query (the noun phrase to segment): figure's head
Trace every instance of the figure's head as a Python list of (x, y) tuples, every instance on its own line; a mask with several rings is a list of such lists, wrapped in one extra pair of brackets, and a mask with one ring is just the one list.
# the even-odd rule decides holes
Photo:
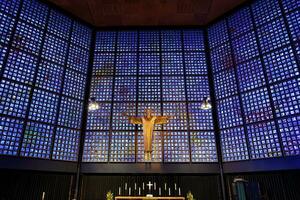
[(148, 117), (148, 118), (152, 116), (152, 110), (148, 108), (145, 110), (145, 116)]

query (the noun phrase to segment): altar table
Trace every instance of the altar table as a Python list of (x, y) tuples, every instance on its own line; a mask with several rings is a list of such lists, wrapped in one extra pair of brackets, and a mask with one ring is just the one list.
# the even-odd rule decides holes
[(185, 200), (185, 198), (183, 197), (153, 197), (137, 196), (117, 196), (116, 195), (115, 200)]

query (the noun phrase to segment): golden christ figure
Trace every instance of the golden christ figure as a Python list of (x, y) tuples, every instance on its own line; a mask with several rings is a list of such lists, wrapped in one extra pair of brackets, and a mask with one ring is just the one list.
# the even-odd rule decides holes
[(124, 114), (125, 116), (129, 118), (129, 122), (133, 124), (142, 124), (143, 126), (144, 146), (144, 151), (145, 161), (151, 161), (152, 146), (153, 134), (154, 126), (157, 124), (165, 124), (169, 122), (167, 121), (173, 117), (167, 116), (153, 116), (152, 113), (153, 113), (151, 109), (146, 109), (143, 117), (139, 117), (129, 116), (126, 114)]

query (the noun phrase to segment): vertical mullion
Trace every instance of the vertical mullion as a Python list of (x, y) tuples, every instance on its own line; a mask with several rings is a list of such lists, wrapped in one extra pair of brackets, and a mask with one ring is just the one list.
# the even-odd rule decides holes
[[(160, 29), (159, 32), (159, 48), (160, 66), (160, 107), (161, 115), (164, 115), (163, 104), (163, 73), (162, 62), (163, 64), (162, 57), (162, 33)], [(162, 161), (164, 164), (164, 147), (166, 134), (165, 133), (165, 129), (164, 125), (162, 125), (161, 130), (161, 140), (162, 149), (161, 151)]]
[[(45, 28), (44, 28), (42, 37), (41, 46), (38, 55), (37, 63), (33, 78), (32, 85), (32, 87), (30, 91), (29, 98), (28, 106), (26, 112), (24, 123), (20, 140), (20, 144), (18, 150), (18, 156), (20, 156), (20, 154), (22, 147), (24, 137), (26, 130), (27, 123), (29, 120), (29, 115), (30, 109), (32, 102), (33, 98), (33, 94), (36, 87), (35, 86), (37, 79), (38, 71), (41, 64), (42, 58), (42, 53), (44, 46), (45, 41), (48, 29), (48, 27), (50, 16), (51, 9), (49, 8), (48, 7), (48, 12), (47, 14)], [(49, 158), (50, 160), (50, 157)]]
[(207, 68), (208, 78), (209, 83), (210, 87), (210, 95), (212, 107), (212, 111), (214, 130), (215, 142), (216, 146), (216, 150), (218, 161), (220, 173), (220, 178), (222, 197), (220, 198), (224, 200), (227, 199), (227, 195), (225, 185), (225, 181), (223, 165), (223, 159), (221, 145), (221, 140), (220, 129), (218, 119), (218, 115), (217, 104), (215, 88), (214, 79), (211, 60), (210, 51), (208, 40), (208, 31), (206, 28), (204, 36), (205, 45), (205, 49), (207, 49), (205, 52)]
[[(18, 23), (20, 20), (20, 15), (22, 10), (23, 4), (23, 0), (20, 0), (20, 2), (18, 10), (16, 16), (14, 17), (6, 13), (3, 14), (8, 15), (8, 16), (14, 18), (15, 20), (11, 33), (9, 40), (8, 45), (3, 44), (3, 46), (7, 46), (7, 51), (5, 56), (4, 56), (2, 68), (0, 72), (0, 81), (2, 81), (3, 76), (5, 69), (5, 68), (7, 65), (7, 63), (10, 51), (12, 49), (13, 45), (14, 38), (16, 31)], [(1, 42), (0, 45), (2, 46)]]
[[(62, 75), (62, 79), (61, 86), (58, 98), (58, 104), (56, 112), (55, 123), (54, 121), (55, 126), (53, 132), (52, 141), (50, 150), (50, 158), (51, 160), (53, 155), (53, 151), (55, 140), (56, 134), (58, 126), (59, 112), (60, 110), (63, 93), (65, 78), (66, 73), (67, 69), (67, 65), (69, 53), (71, 42), (71, 38), (73, 30), (74, 24), (74, 20), (72, 20), (72, 25), (71, 23), (70, 31), (68, 37), (68, 42), (66, 52), (66, 58), (64, 64), (63, 72)], [(81, 101), (82, 103), (82, 100)]]
[[(273, 100), (269, 82), (268, 79), (265, 63), (264, 62), (262, 50), (260, 46), (259, 37), (257, 31), (257, 27), (254, 20), (254, 16), (253, 11), (251, 5), (250, 8), (250, 13), (254, 28), (254, 32), (255, 38), (258, 48), (259, 58), (261, 62), (263, 71), (264, 77), (266, 81), (266, 86), (268, 94), (269, 101), (270, 99), (270, 104), (272, 111), (273, 118), (268, 121), (270, 121), (274, 120), (276, 130), (280, 146), (281, 154), (282, 157), (284, 157), (284, 151), (282, 139), (280, 135), (280, 129), (278, 124), (276, 115), (276, 111)], [(276, 157), (278, 157), (277, 155)]]
[(93, 68), (93, 62), (95, 46), (95, 39), (96, 35), (94, 30), (92, 31), (91, 42), (91, 48), (89, 54), (89, 58), (87, 74), (85, 89), (85, 92), (83, 106), (81, 126), (81, 131), (79, 145), (78, 157), (77, 166), (76, 176), (75, 189), (74, 195), (75, 199), (79, 199), (80, 195), (80, 189), (82, 184), (81, 173), (81, 167), (84, 149), (85, 136), (86, 132), (87, 123), (88, 115), (88, 106), (90, 94), (91, 83)]
[(192, 163), (192, 155), (191, 142), (190, 125), (189, 112), (188, 103), (187, 82), (186, 67), (185, 62), (185, 58), (184, 41), (184, 34), (182, 30), (180, 31), (181, 39), (181, 48), (182, 58), (183, 66), (184, 80), (185, 98), (186, 109), (187, 119), (187, 129), (188, 139), (189, 151), (189, 155), (190, 161), (188, 162)]
[(109, 163), (110, 162), (111, 144), (113, 127), (113, 110), (114, 102), (115, 88), (116, 72), (117, 54), (118, 39), (119, 31), (116, 31), (115, 34), (115, 41), (114, 58), (113, 73), (112, 90), (111, 108), (110, 113), (110, 120), (109, 135), (108, 154), (108, 158), (107, 162)]
[[(245, 117), (245, 113), (243, 105), (242, 96), (241, 92), (240, 91), (240, 83), (238, 75), (238, 71), (237, 68), (238, 68), (234, 55), (233, 46), (232, 41), (233, 39), (230, 32), (228, 30), (229, 44), (231, 55), (230, 53), (233, 62), (234, 74), (235, 80), (236, 78), (237, 88), (237, 95), (239, 100), (241, 112), (242, 119), (244, 132), (245, 136), (246, 143), (248, 155), (248, 159), (251, 159), (251, 153), (249, 148), (250, 146), (250, 144), (248, 136), (247, 126)], [(229, 30), (229, 27), (228, 20), (226, 17), (226, 29)], [(241, 37), (241, 36), (242, 35), (238, 36)], [(254, 21), (253, 22), (254, 24)]]

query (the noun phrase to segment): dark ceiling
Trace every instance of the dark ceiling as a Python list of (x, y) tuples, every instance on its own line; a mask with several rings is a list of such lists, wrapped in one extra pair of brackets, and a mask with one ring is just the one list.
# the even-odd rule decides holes
[(65, 10), (97, 27), (110, 26), (149, 26), (172, 25), (204, 25), (206, 24), (240, 4), (247, 0), (47, 0), (57, 5)]

